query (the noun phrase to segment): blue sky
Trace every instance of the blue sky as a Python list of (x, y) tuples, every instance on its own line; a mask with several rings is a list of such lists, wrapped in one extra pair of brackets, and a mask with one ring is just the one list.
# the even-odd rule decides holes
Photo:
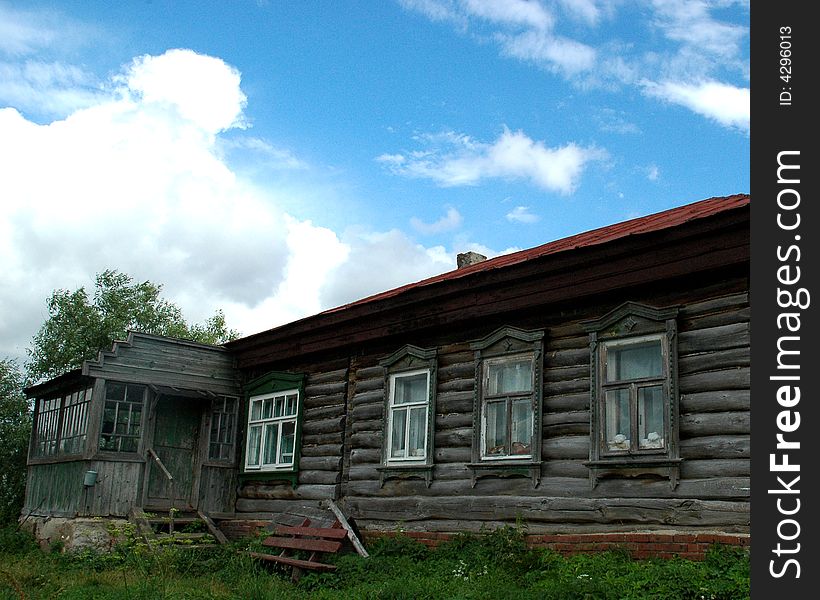
[(749, 0), (520, 0), (248, 1), (0, 2), (0, 261), (0, 356), (20, 356), (45, 316), (45, 299), (53, 289), (89, 286), (97, 272), (110, 267), (159, 283), (191, 320), (201, 320), (222, 307), (231, 326), (249, 334), (385, 289), (453, 269), (456, 253), (473, 249), (491, 256), (713, 196), (749, 192)]

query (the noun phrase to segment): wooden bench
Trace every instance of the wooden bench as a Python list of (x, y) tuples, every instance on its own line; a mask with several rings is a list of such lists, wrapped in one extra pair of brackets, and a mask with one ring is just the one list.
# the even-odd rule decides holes
[[(341, 549), (344, 539), (348, 537), (348, 532), (337, 519), (331, 527), (310, 527), (310, 520), (305, 518), (301, 526), (291, 526), (277, 525), (273, 534), (263, 540), (262, 545), (267, 547), (281, 549), (279, 555), (255, 552), (248, 552), (250, 556), (262, 560), (286, 565), (292, 567), (292, 577), (294, 581), (301, 577), (303, 569), (326, 572), (337, 570), (335, 565), (319, 561), (322, 555), (336, 553)], [(302, 559), (292, 556), (293, 551), (302, 551), (310, 553), (308, 559)]]

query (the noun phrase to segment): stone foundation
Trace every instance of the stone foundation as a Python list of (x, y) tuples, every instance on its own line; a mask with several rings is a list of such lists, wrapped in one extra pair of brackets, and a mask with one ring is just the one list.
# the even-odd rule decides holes
[(91, 549), (99, 551), (108, 551), (115, 545), (118, 535), (128, 526), (128, 521), (124, 519), (95, 517), (89, 518), (36, 517), (32, 516), (25, 520), (21, 527), (32, 534), (44, 550), (59, 548), (63, 551), (77, 551), (87, 549)]

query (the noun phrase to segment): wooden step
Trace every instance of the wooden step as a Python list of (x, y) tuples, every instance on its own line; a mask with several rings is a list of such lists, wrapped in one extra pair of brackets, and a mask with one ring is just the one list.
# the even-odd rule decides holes
[(335, 571), (338, 566), (329, 564), (312, 561), (274, 555), (254, 552), (248, 552), (247, 554), (258, 559), (284, 564), (295, 567), (312, 570), (325, 571)]
[(302, 527), (277, 525), (274, 532), (280, 535), (307, 536), (336, 539), (340, 540), (347, 537), (347, 533), (346, 529), (325, 527)]
[(341, 547), (342, 543), (338, 541), (319, 539), (312, 539), (270, 536), (262, 541), (263, 546), (320, 552), (336, 553)]

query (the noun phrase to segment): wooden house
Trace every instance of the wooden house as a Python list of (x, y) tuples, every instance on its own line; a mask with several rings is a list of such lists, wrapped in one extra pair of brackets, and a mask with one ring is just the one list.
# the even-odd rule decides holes
[[(703, 541), (748, 544), (750, 479), (749, 444), (749, 196), (739, 195), (709, 199), (488, 260), (467, 260), (463, 267), (214, 348), (136, 333), (81, 369), (28, 390), (37, 403), (25, 512), (43, 515), (125, 515), (132, 506), (163, 508), (171, 498), (208, 511), (224, 523), (263, 522), (282, 514), (317, 509), (326, 498), (336, 501), (364, 532), (404, 531), (430, 541), (451, 533), (524, 522), (533, 541), (565, 549), (561, 543), (665, 543), (667, 551), (695, 552)], [(172, 493), (163, 484), (162, 469), (186, 474)], [(96, 485), (83, 485), (91, 471), (97, 474)]]

